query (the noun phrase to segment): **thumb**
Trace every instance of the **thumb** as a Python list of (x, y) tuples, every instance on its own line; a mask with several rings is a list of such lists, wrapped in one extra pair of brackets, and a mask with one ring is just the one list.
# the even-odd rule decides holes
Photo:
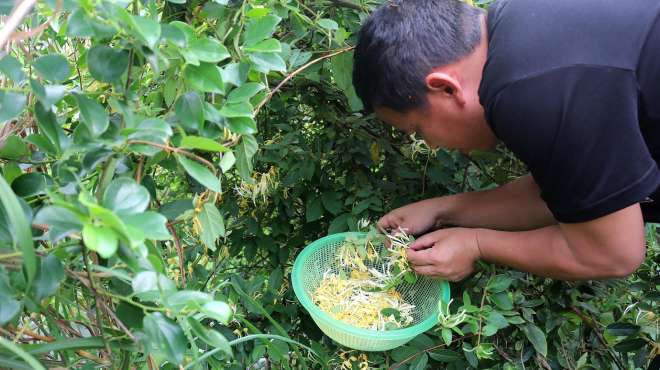
[(430, 248), (435, 244), (438, 239), (437, 231), (435, 232), (426, 234), (421, 237), (417, 239), (410, 245), (410, 249), (417, 251)]

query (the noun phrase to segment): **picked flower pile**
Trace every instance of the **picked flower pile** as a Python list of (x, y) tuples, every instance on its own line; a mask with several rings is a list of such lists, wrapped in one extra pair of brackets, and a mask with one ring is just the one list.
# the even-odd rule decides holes
[(357, 327), (375, 330), (390, 330), (408, 326), (413, 320), (412, 313), (415, 306), (407, 303), (396, 289), (397, 285), (404, 281), (413, 283), (416, 277), (406, 258), (406, 250), (415, 239), (402, 229), (384, 236), (372, 229), (364, 239), (347, 239), (339, 249), (336, 258), (337, 268), (326, 271), (320, 284), (312, 294), (312, 298), (316, 305), (333, 318)]

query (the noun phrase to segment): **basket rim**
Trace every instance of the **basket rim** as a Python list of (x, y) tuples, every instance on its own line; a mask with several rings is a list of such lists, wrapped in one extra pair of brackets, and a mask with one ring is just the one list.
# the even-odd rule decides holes
[[(383, 340), (391, 340), (411, 338), (420, 334), (432, 328), (437, 322), (437, 306), (427, 318), (417, 324), (405, 328), (383, 331), (361, 328), (353, 326), (333, 318), (315, 305), (303, 287), (302, 276), (302, 266), (304, 262), (310, 255), (331, 242), (338, 240), (343, 240), (350, 236), (362, 237), (367, 235), (367, 233), (361, 232), (344, 232), (329, 235), (316, 240), (309, 244), (300, 252), (295, 261), (292, 269), (291, 276), (294, 293), (305, 309), (315, 318), (322, 320), (345, 333), (360, 337), (364, 339)], [(450, 288), (448, 282), (444, 280), (438, 280), (440, 291), (440, 299), (449, 303), (450, 295)]]

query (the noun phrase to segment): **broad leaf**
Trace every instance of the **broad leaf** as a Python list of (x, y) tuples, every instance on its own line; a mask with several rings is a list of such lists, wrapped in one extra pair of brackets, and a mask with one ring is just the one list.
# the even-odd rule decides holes
[(174, 364), (178, 365), (183, 363), (185, 354), (188, 346), (186, 337), (180, 326), (160, 313), (156, 312), (145, 316), (143, 322), (143, 328), (149, 352), (158, 357), (161, 357)]
[(535, 350), (543, 356), (547, 356), (547, 344), (545, 335), (542, 330), (532, 323), (529, 323), (521, 327), (521, 328), (530, 342), (531, 342)]
[(227, 325), (232, 318), (233, 312), (231, 308), (227, 303), (219, 301), (213, 301), (207, 303), (202, 306), (202, 313), (211, 318), (225, 325)]
[(180, 147), (184, 148), (201, 150), (215, 152), (225, 152), (230, 150), (216, 141), (208, 138), (196, 136), (186, 136), (181, 139)]
[(159, 213), (151, 211), (147, 211), (147, 212), (125, 215), (123, 217), (125, 223), (141, 230), (144, 234), (146, 238), (156, 240), (171, 240), (171, 235), (166, 225), (167, 223), (167, 218)]
[(109, 117), (102, 105), (91, 99), (79, 94), (73, 94), (76, 100), (80, 109), (80, 116), (82, 121), (85, 125), (92, 136), (96, 137), (102, 134), (107, 130), (109, 123)]
[(114, 49), (103, 45), (98, 45), (91, 48), (87, 54), (87, 58), (90, 74), (97, 80), (105, 82), (118, 82), (118, 81), (126, 70), (129, 62), (127, 51)]
[(87, 223), (83, 225), (82, 233), (82, 237), (86, 247), (98, 253), (102, 258), (110, 258), (115, 254), (118, 248), (118, 238), (116, 233), (110, 228), (106, 226), (98, 226), (91, 223)]
[(148, 190), (142, 186), (138, 184), (131, 178), (122, 177), (113, 180), (107, 188), (103, 196), (102, 205), (120, 215), (126, 215), (140, 213), (144, 211), (149, 206), (150, 196)]
[(241, 137), (241, 140), (235, 150), (236, 162), (236, 166), (239, 174), (242, 178), (246, 180), (251, 181), (251, 176), (253, 167), (252, 160), (253, 156), (257, 153), (258, 145), (256, 139), (251, 135), (245, 135)]
[(196, 90), (203, 92), (208, 92), (220, 94), (224, 94), (224, 85), (219, 68), (214, 63), (200, 63), (199, 66), (190, 65), (185, 68), (184, 76), (189, 86)]
[(206, 167), (193, 160), (187, 158), (181, 155), (176, 155), (179, 162), (190, 176), (192, 177), (204, 186), (213, 191), (219, 193), (222, 191), (220, 181), (216, 175), (215, 175)]
[(199, 95), (195, 92), (188, 92), (179, 97), (175, 104), (175, 110), (177, 118), (184, 128), (191, 130), (198, 130), (203, 125), (204, 119), (204, 111), (202, 101)]
[(51, 54), (49, 55), (41, 56), (33, 62), (33, 65), (38, 74), (43, 78), (52, 82), (58, 83), (67, 80), (71, 74), (71, 70), (65, 57), (58, 54)]
[(200, 238), (206, 247), (214, 251), (216, 250), (215, 244), (218, 238), (225, 235), (225, 230), (224, 219), (215, 205), (207, 201), (202, 207), (201, 211), (198, 216), (199, 226), (201, 227)]
[(244, 39), (245, 45), (250, 46), (257, 44), (259, 42), (272, 36), (276, 28), (282, 18), (272, 15), (266, 15), (249, 22), (245, 30)]
[(16, 117), (23, 112), (27, 101), (26, 95), (20, 93), (0, 91), (0, 123), (7, 121)]
[(41, 259), (41, 264), (40, 269), (35, 281), (37, 299), (40, 300), (54, 294), (58, 290), (60, 283), (64, 278), (64, 269), (59, 259), (53, 255), (50, 254)]

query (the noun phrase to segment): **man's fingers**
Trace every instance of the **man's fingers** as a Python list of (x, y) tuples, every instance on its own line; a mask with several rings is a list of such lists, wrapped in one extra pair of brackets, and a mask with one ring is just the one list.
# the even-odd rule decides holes
[(410, 249), (417, 251), (430, 248), (435, 244), (438, 239), (438, 234), (437, 236), (438, 231), (432, 233), (426, 234), (421, 237), (417, 239), (410, 245)]
[(423, 266), (415, 266), (414, 268), (416, 272), (417, 273), (421, 275), (430, 276), (439, 276), (437, 272), (436, 267), (432, 265), (425, 265)]
[(407, 257), (409, 262), (414, 266), (421, 266), (430, 265), (431, 263), (430, 255), (431, 249), (425, 249), (417, 251), (408, 249), (407, 253)]

